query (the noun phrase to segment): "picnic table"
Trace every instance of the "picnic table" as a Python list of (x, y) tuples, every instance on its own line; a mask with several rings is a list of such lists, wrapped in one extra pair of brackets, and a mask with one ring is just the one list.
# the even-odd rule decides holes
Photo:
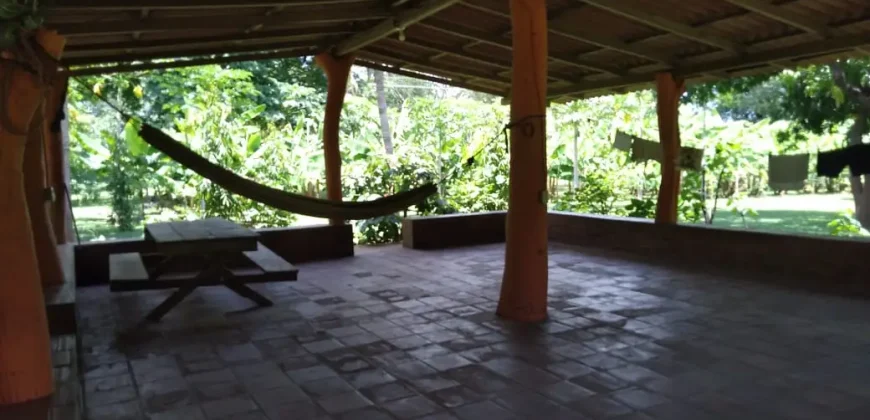
[(298, 270), (259, 242), (259, 233), (227, 220), (218, 218), (210, 218), (201, 220), (169, 222), (149, 224), (145, 226), (145, 240), (150, 242), (155, 252), (150, 254), (134, 253), (114, 254), (110, 256), (110, 291), (151, 290), (173, 288), (178, 289), (149, 313), (146, 318), (151, 321), (158, 321), (199, 287), (221, 285), (261, 306), (271, 306), (273, 302), (245, 284), (278, 281), (295, 281)]

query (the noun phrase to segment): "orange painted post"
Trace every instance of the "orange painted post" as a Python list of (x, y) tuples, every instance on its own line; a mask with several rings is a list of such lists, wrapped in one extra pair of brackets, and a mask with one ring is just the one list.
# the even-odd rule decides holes
[[(315, 57), (315, 63), (325, 71), (328, 84), (327, 100), (325, 110), (323, 133), (323, 145), (326, 175), (327, 199), (334, 201), (342, 201), (341, 170), (341, 161), (339, 135), (340, 119), (349, 75), (354, 59), (352, 55), (341, 57), (335, 57), (328, 53), (321, 53)], [(330, 219), (330, 225), (340, 225), (345, 222), (340, 219)]]
[(663, 150), (662, 161), (662, 173), (656, 211), (656, 223), (677, 224), (677, 208), (680, 189), (680, 171), (678, 167), (678, 162), (680, 150), (679, 115), (679, 107), (680, 97), (685, 90), (685, 82), (669, 73), (661, 73), (656, 75), (657, 103), (657, 113), (661, 146)]
[(547, 247), (547, 206), (546, 127), (547, 57), (548, 57), (546, 0), (511, 0), (513, 52), (511, 103), (509, 208), (507, 217), (505, 267), (497, 313), (504, 318), (521, 321), (541, 321), (547, 318), (548, 264)]
[(38, 263), (41, 281), (43, 285), (58, 285), (63, 283), (63, 274), (57, 248), (57, 242), (49, 215), (50, 201), (46, 193), (47, 181), (44, 148), (45, 143), (48, 139), (46, 125), (46, 116), (48, 109), (53, 103), (51, 89), (43, 93), (43, 105), (38, 108), (31, 123), (24, 153), (23, 173), (25, 191), (34, 245)]
[[(2, 270), (0, 277), (0, 405), (21, 403), (35, 400), (51, 395), (53, 391), (53, 380), (50, 342), (43, 295), (24, 190), (23, 165), (27, 132), (42, 100), (43, 80), (38, 80), (30, 73), (8, 62), (0, 63), (0, 83), (9, 82), (5, 97), (0, 97), (0, 112), (6, 112), (5, 124), (0, 125), (0, 216), (0, 266)], [(36, 39), (51, 56), (59, 58), (66, 41), (54, 32), (40, 31)], [(43, 60), (44, 73), (52, 74), (54, 63)], [(2, 55), (8, 59), (16, 56), (5, 50)]]

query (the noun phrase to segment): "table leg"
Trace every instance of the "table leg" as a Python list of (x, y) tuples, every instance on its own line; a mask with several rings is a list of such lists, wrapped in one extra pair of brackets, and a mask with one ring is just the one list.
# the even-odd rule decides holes
[(237, 281), (231, 280), (225, 280), (224, 285), (239, 295), (251, 300), (260, 306), (272, 306), (273, 302), (267, 298), (243, 284)]
[(182, 287), (177, 290), (147, 315), (146, 319), (152, 322), (158, 322), (167, 313), (189, 295), (197, 288), (198, 284), (190, 284), (190, 285)]
[(177, 290), (149, 313), (146, 318), (148, 321), (157, 322), (184, 299), (203, 283), (207, 283), (207, 279), (212, 276), (221, 276), (220, 267), (216, 267), (211, 261), (199, 274), (186, 285)]

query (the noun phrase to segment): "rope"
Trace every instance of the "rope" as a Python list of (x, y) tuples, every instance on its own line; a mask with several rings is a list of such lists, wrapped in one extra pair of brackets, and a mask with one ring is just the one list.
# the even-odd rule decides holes
[(440, 184), (444, 183), (452, 178), (458, 170), (471, 167), (475, 162), (475, 158), (482, 152), (488, 148), (490, 144), (499, 139), (500, 136), (504, 136), (507, 151), (510, 152), (509, 137), (509, 131), (514, 128), (521, 127), (525, 136), (529, 137), (534, 135), (536, 129), (532, 120), (545, 119), (547, 115), (530, 115), (515, 121), (512, 121), (504, 125), (497, 135), (494, 136), (471, 156), (466, 161), (464, 165), (457, 165), (446, 175), (441, 178), (438, 182)]

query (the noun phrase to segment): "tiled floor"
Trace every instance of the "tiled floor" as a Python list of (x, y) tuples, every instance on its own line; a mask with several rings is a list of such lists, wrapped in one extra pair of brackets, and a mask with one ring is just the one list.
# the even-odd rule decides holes
[(550, 322), (538, 325), (516, 325), (493, 316), (502, 269), (502, 245), (423, 253), (393, 246), (363, 250), (353, 259), (301, 265), (300, 281), (259, 287), (277, 302), (273, 308), (249, 310), (249, 302), (222, 288), (200, 289), (157, 325), (137, 326), (139, 319), (169, 292), (110, 294), (105, 286), (80, 291), (79, 303), (84, 356), (86, 402), (91, 419), (412, 419), (721, 419), (870, 419), (870, 302), (805, 294), (727, 278), (662, 268), (559, 246), (551, 247)]

